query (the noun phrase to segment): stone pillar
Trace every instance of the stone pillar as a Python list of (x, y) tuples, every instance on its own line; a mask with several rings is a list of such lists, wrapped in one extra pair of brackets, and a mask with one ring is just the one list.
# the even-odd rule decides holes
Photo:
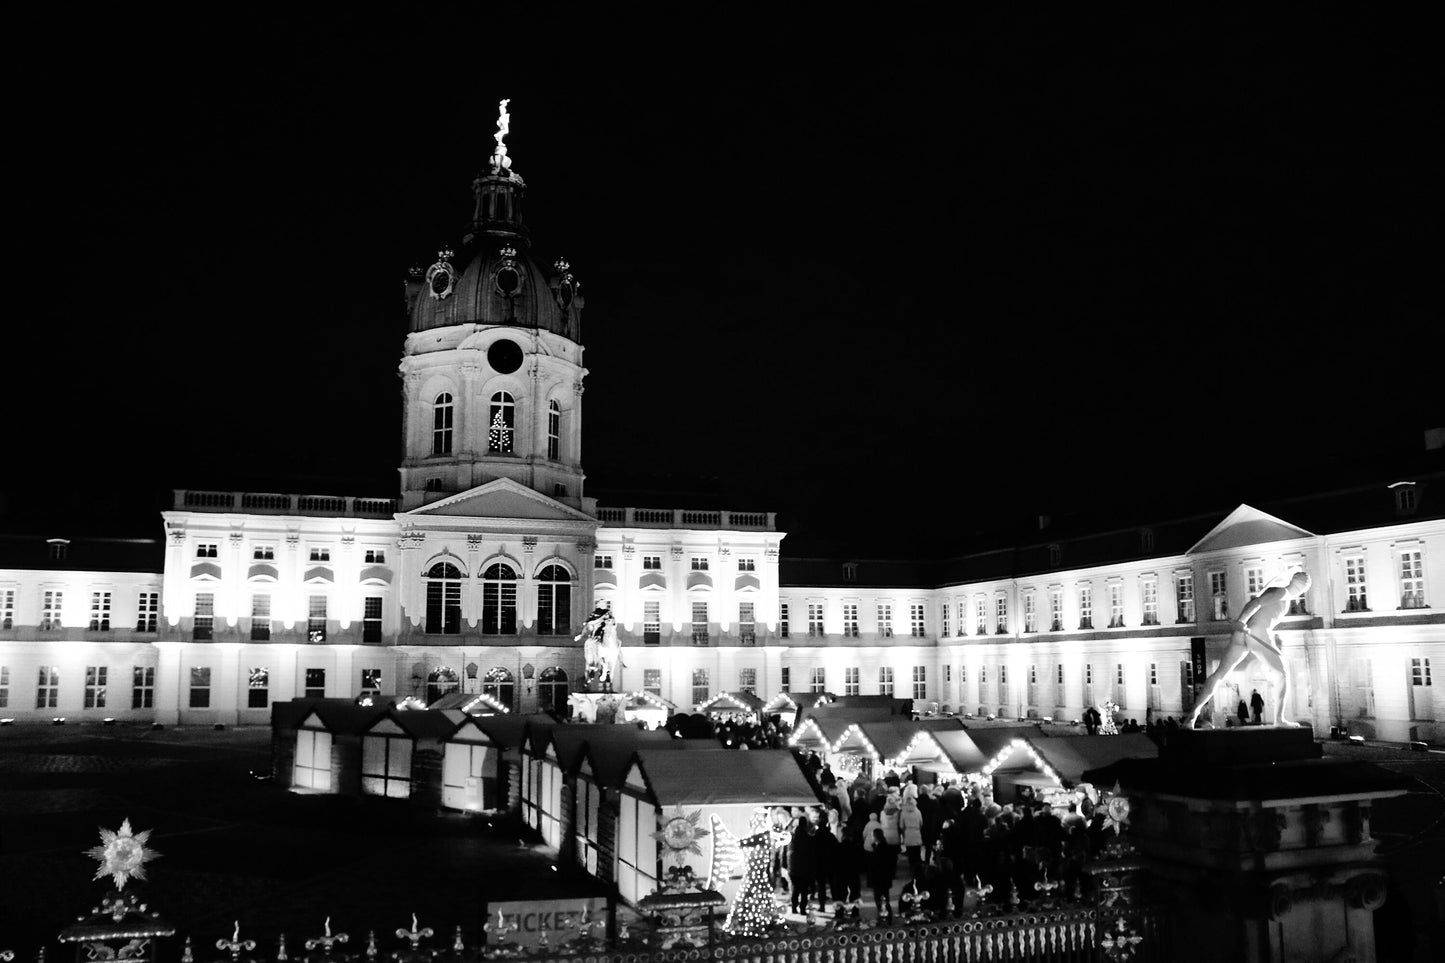
[(1223, 730), (1178, 730), (1156, 760), (1128, 760), (1084, 774), (1085, 780), (1103, 786), (1118, 784), (1131, 803), (1129, 835), (1152, 871), (1150, 894), (1161, 902), (1168, 923), (1162, 959), (1216, 963), (1276, 963), (1351, 959), (1363, 963), (1376, 960), (1373, 911), (1384, 903), (1385, 875), (1368, 828), (1372, 801), (1404, 794), (1412, 781), (1371, 763), (1324, 759), (1310, 729), (1246, 728)]
[(185, 690), (184, 682), (181, 678), (181, 651), (183, 644), (176, 642), (156, 642), (155, 646), (157, 653), (155, 687), (153, 699), (155, 721), (167, 725), (175, 725), (179, 720), (180, 701)]

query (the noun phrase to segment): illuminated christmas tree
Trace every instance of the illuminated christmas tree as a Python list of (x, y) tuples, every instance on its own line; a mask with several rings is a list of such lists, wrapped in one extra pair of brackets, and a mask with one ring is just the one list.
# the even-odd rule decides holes
[(512, 451), (511, 438), (511, 428), (504, 419), (502, 410), (498, 408), (495, 412), (489, 429), (489, 443), (491, 451), (508, 452)]
[(784, 920), (775, 900), (770, 875), (770, 866), (773, 849), (772, 833), (765, 830), (738, 841), (746, 855), (747, 867), (742, 888), (735, 899), (723, 924), (724, 930), (736, 936), (749, 937), (760, 937)]

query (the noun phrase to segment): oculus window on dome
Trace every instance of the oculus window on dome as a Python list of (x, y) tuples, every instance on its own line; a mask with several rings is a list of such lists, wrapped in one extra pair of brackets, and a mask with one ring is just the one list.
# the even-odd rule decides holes
[(503, 339), (493, 343), (487, 350), (487, 360), (490, 367), (499, 374), (510, 374), (515, 372), (521, 367), (524, 355), (520, 346), (514, 341)]
[(426, 271), (426, 281), (431, 298), (438, 300), (445, 300), (454, 290), (456, 271), (450, 262), (453, 255), (452, 251), (448, 249), (443, 249), (438, 252), (438, 260)]

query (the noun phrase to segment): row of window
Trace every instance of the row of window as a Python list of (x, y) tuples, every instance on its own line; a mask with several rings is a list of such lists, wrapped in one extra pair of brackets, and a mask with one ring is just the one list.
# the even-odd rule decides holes
[[(83, 705), (86, 709), (106, 708), (108, 697), (109, 666), (87, 666), (85, 670)], [(42, 665), (38, 667), (35, 705), (37, 709), (57, 709), (59, 697), (60, 673), (58, 666)], [(132, 709), (151, 709), (154, 704), (155, 667), (135, 666), (132, 671)], [(10, 707), (11, 695), (11, 675), (9, 667), (0, 666), (0, 708)]]
[[(807, 633), (809, 637), (822, 637), (827, 635), (824, 625), (824, 605), (820, 603), (807, 603)], [(927, 633), (926, 606), (921, 603), (909, 604), (909, 630), (912, 637), (924, 638)], [(860, 634), (858, 608), (857, 603), (842, 603), (843, 636), (857, 638)], [(892, 603), (876, 603), (876, 618), (879, 637), (890, 637), (894, 636)], [(790, 611), (789, 603), (779, 603), (779, 635), (783, 638), (791, 638)]]
[[(594, 559), (594, 569), (615, 570), (614, 556), (610, 554), (595, 554)], [(642, 569), (647, 570), (660, 570), (662, 566), (662, 555), (642, 555)], [(691, 556), (690, 561), (690, 571), (710, 571), (710, 558), (703, 556)], [(740, 572), (756, 572), (756, 559), (751, 557), (739, 557), (736, 562), (736, 570)]]
[[(272, 543), (253, 543), (252, 548), (252, 561), (275, 561), (276, 545)], [(328, 545), (308, 545), (308, 562), (329, 563), (332, 559), (332, 548)], [(219, 542), (198, 542), (195, 546), (195, 558), (212, 559), (219, 557)], [(363, 563), (368, 564), (385, 564), (386, 553), (384, 548), (363, 548)]]
[[(507, 454), (513, 452), (517, 409), (516, 401), (508, 391), (498, 391), (489, 398), (488, 419), (488, 452)], [(442, 392), (433, 401), (432, 455), (448, 455), (453, 452), (455, 400), (450, 393)], [(552, 400), (548, 402), (547, 433), (547, 459), (557, 460), (560, 454), (561, 410), (559, 402)]]
[[(692, 704), (699, 704), (710, 699), (710, 671), (706, 668), (693, 668), (691, 676)], [(914, 666), (912, 670), (912, 698), (921, 701), (927, 699), (927, 666)], [(642, 690), (657, 696), (662, 697), (662, 668), (644, 668)], [(808, 671), (807, 692), (819, 694), (829, 691), (825, 667), (814, 667)], [(737, 691), (757, 694), (757, 669), (752, 667), (739, 668)], [(894, 667), (884, 666), (878, 670), (877, 694), (891, 696), (895, 693)], [(844, 669), (844, 695), (861, 695), (860, 667), (849, 667)], [(781, 667), (781, 682), (782, 691), (792, 691), (791, 667)]]
[[(39, 626), (40, 631), (59, 631), (62, 627), (62, 614), (65, 592), (58, 589), (46, 589), (41, 591), (41, 615)], [(90, 619), (88, 625), (89, 631), (108, 631), (112, 629), (112, 591), (96, 591), (91, 593)], [(159, 592), (142, 591), (138, 593), (136, 631), (153, 633), (157, 631), (159, 611)], [(12, 589), (0, 590), (0, 629), (12, 629), (15, 624), (16, 591)]]

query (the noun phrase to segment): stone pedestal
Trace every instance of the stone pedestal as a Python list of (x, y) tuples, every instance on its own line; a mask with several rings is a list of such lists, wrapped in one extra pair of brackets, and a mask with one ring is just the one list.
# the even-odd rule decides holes
[(1369, 827), (1371, 802), (1406, 793), (1410, 780), (1368, 762), (1324, 760), (1310, 729), (1245, 728), (1224, 730), (1178, 730), (1155, 760), (1126, 760), (1084, 776), (1100, 787), (1117, 784), (1132, 804), (1128, 833), (1149, 871), (1151, 896), (1163, 901), (1168, 924), (1161, 959), (1226, 963), (1375, 961), (1373, 911), (1385, 902), (1385, 877)]
[(627, 696), (609, 693), (593, 692), (574, 692), (569, 694), (568, 700), (572, 710), (572, 718), (574, 722), (594, 724), (612, 724), (624, 722), (623, 711)]

